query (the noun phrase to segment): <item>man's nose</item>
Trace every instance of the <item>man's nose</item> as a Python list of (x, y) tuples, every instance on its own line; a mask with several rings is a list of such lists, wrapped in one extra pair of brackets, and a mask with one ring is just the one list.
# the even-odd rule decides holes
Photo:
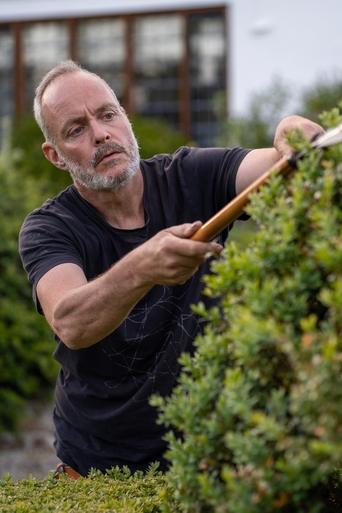
[(94, 142), (96, 146), (100, 145), (110, 140), (111, 136), (106, 126), (103, 126), (101, 123), (97, 122), (92, 122), (92, 127)]

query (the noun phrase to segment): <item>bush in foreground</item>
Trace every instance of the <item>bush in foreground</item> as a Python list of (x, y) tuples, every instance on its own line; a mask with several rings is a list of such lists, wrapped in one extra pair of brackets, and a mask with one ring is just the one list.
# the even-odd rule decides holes
[[(178, 386), (169, 400), (155, 399), (153, 403), (162, 406), (161, 420), (178, 433), (168, 435), (170, 446), (167, 456), (171, 463), (168, 479), (171, 486), (165, 511), (199, 513), (329, 513), (341, 511), (342, 421), (342, 144), (322, 152), (309, 150), (307, 157), (300, 162), (298, 171), (288, 180), (275, 176), (253, 200), (248, 210), (260, 228), (253, 242), (245, 251), (233, 244), (227, 244), (225, 257), (214, 265), (214, 274), (206, 279), (208, 295), (219, 298), (219, 306), (208, 311), (199, 305), (195, 309), (208, 320), (207, 330), (196, 341), (197, 350), (194, 357), (182, 356), (183, 371)], [(342, 117), (336, 110), (325, 116), (325, 122), (334, 125), (342, 121)], [(291, 138), (297, 149), (307, 148), (307, 144), (298, 137)]]
[(138, 473), (131, 475), (129, 471), (112, 469), (106, 476), (96, 472), (91, 473), (88, 478), (72, 481), (66, 477), (56, 480), (52, 476), (44, 480), (30, 479), (14, 482), (9, 478), (0, 480), (0, 513), (156, 513), (160, 511), (160, 495), (162, 486), (165, 482), (165, 478), (153, 469), (144, 475)]

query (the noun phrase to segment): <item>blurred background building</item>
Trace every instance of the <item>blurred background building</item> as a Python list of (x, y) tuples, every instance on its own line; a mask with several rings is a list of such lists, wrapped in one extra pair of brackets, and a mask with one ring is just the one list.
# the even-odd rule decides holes
[(129, 114), (135, 113), (164, 119), (184, 133), (188, 139), (204, 146), (214, 144), (220, 129), (214, 102), (219, 96), (227, 113), (242, 112), (247, 109), (250, 95), (268, 85), (272, 77), (283, 77), (296, 91), (325, 75), (342, 77), (342, 34), (340, 26), (342, 21), (342, 0), (288, 0), (284, 2), (269, 0), (104, 0), (91, 1), (83, 0), (0, 0), (0, 118), (17, 115), (31, 110), (34, 90), (42, 75), (59, 61), (71, 58), (105, 78), (113, 88)]

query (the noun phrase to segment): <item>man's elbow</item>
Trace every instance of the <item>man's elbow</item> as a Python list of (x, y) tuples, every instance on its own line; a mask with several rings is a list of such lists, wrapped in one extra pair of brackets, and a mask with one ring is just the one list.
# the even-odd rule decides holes
[(51, 326), (54, 332), (60, 341), (66, 345), (69, 349), (74, 350), (82, 349), (90, 346), (91, 344), (87, 337), (87, 331), (85, 323), (78, 320), (74, 319), (70, 312), (65, 312), (63, 304), (59, 304), (56, 308), (52, 319)]
[(61, 320), (54, 320), (52, 324), (52, 328), (54, 332), (57, 336), (60, 341), (71, 350), (77, 350), (85, 347), (84, 342), (80, 333), (77, 333), (75, 329), (69, 326)]

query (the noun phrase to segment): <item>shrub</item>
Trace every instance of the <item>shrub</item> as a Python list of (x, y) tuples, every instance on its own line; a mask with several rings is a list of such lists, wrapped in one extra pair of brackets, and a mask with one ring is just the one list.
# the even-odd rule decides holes
[[(173, 429), (168, 435), (169, 449), (167, 456), (171, 464), (168, 478), (171, 488), (167, 494), (165, 511), (195, 513), (329, 513), (341, 511), (342, 407), (342, 144), (324, 151), (307, 150), (307, 157), (299, 162), (297, 172), (287, 179), (273, 177), (260, 193), (254, 195), (248, 210), (259, 228), (254, 241), (244, 251), (233, 243), (227, 245), (224, 257), (213, 265), (213, 275), (206, 277), (206, 295), (218, 298), (218, 305), (207, 312), (202, 304), (194, 309), (208, 321), (204, 334), (196, 339), (196, 355), (182, 355), (183, 370), (178, 385), (169, 400), (154, 397), (153, 404), (161, 407), (160, 421)], [(325, 124), (334, 125), (342, 121), (337, 109), (324, 117)], [(293, 135), (292, 142), (297, 150), (308, 147), (306, 143)]]
[(161, 488), (165, 481), (163, 476), (152, 470), (144, 475), (137, 473), (130, 475), (129, 471), (113, 469), (105, 475), (93, 471), (88, 478), (75, 481), (63, 477), (57, 480), (52, 477), (42, 480), (30, 479), (14, 482), (10, 478), (0, 480), (0, 509), (2, 513), (50, 513), (54, 512), (65, 513), (157, 513), (160, 509), (160, 498)]
[(52, 338), (51, 332), (46, 323), (34, 310), (29, 286), (18, 255), (17, 243), (18, 233), (24, 217), (38, 199), (34, 181), (20, 176), (14, 169), (9, 158), (1, 157), (0, 166), (0, 303), (0, 431), (13, 429), (21, 412), (19, 407), (25, 398), (31, 398), (45, 395), (46, 385), (51, 385), (55, 378), (56, 367), (51, 360), (51, 355), (55, 344)]
[(18, 178), (25, 180), (28, 176), (35, 179), (36, 198), (39, 202), (33, 206), (37, 207), (48, 197), (55, 195), (71, 183), (70, 175), (67, 172), (56, 169), (43, 155), (41, 147), (44, 140), (43, 136), (39, 128), (34, 119), (31, 115), (24, 115), (16, 121), (11, 132), (11, 137), (10, 146), (12, 149), (12, 158)]
[(303, 103), (302, 111), (303, 115), (318, 122), (321, 111), (328, 111), (334, 108), (342, 98), (342, 80), (325, 80), (316, 84), (315, 87), (309, 89), (304, 92), (302, 99), (302, 105)]
[(259, 148), (272, 146), (273, 142), (274, 129), (284, 111), (290, 96), (287, 86), (281, 81), (277, 79), (264, 91), (256, 93), (251, 97), (247, 111), (249, 115), (223, 118), (221, 114), (225, 112), (224, 105), (220, 105), (221, 99), (217, 99), (216, 111), (219, 119), (222, 119), (222, 130), (218, 142), (218, 146), (229, 146), (227, 147), (240, 146), (250, 148)]
[(298, 105), (296, 109), (288, 103), (293, 102), (293, 95), (289, 94), (291, 87), (279, 79), (274, 79), (270, 86), (263, 91), (256, 93), (252, 96), (247, 110), (249, 115), (232, 117), (227, 120), (221, 116), (225, 111), (221, 98), (217, 98), (216, 107), (218, 117), (222, 119), (222, 133), (217, 144), (225, 146), (231, 146), (240, 145), (244, 147), (255, 148), (268, 147), (272, 145), (274, 132), (277, 124), (285, 112), (293, 111), (315, 121), (319, 121), (319, 114), (323, 111), (329, 111), (342, 100), (342, 78), (334, 80), (320, 82), (303, 91), (298, 100)]
[(189, 142), (186, 137), (166, 123), (159, 119), (150, 118), (134, 115), (131, 120), (134, 132), (137, 138), (142, 158), (148, 158), (156, 154), (163, 153), (169, 153), (174, 151), (181, 146), (189, 144)]

